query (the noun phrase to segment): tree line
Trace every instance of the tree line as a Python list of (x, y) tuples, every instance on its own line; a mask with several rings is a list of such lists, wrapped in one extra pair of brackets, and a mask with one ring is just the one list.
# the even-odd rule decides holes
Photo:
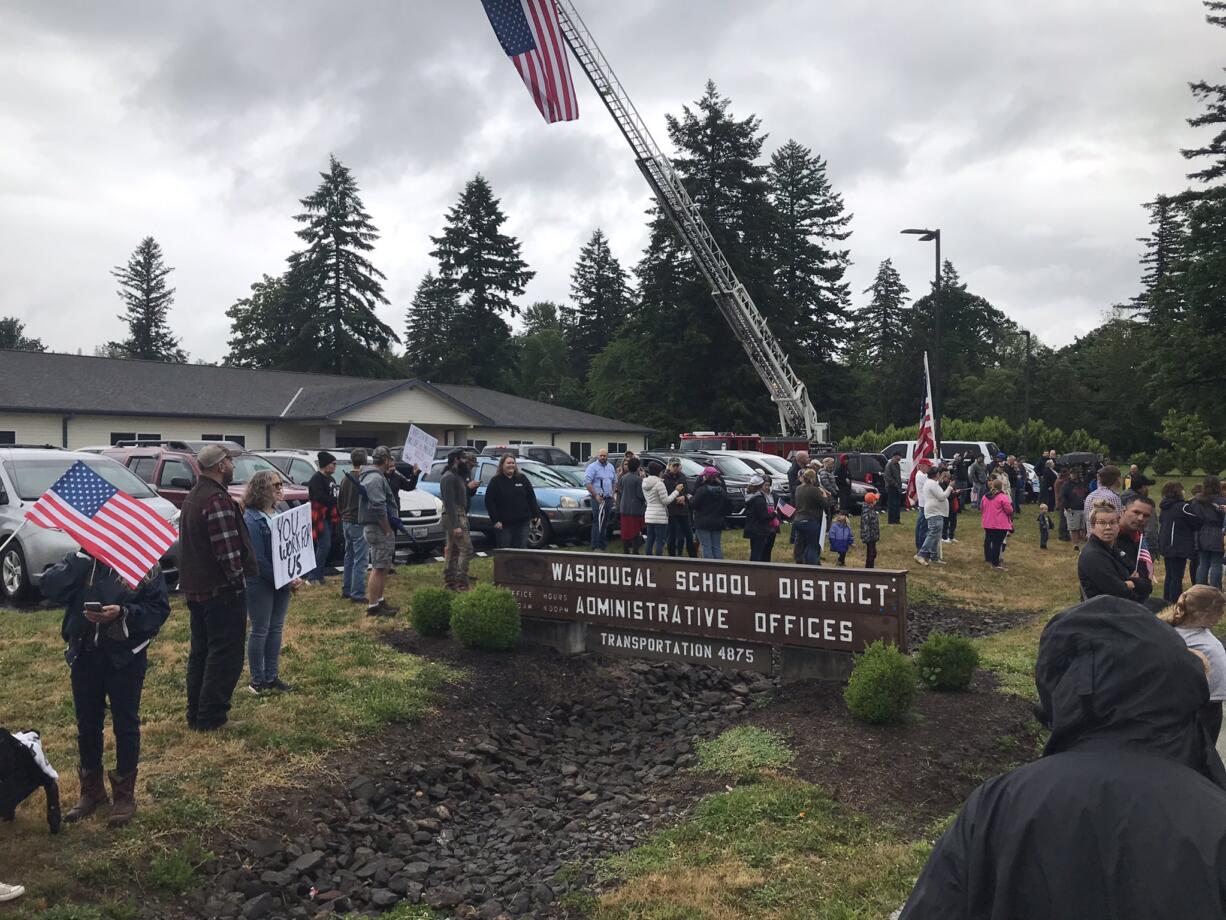
[[(398, 331), (379, 319), (385, 277), (368, 257), (379, 235), (350, 170), (334, 158), (295, 217), (302, 246), (229, 308), (228, 365), (372, 376), (415, 376), (442, 382), (475, 384), (650, 425), (664, 441), (687, 429), (769, 431), (777, 415), (759, 378), (718, 312), (698, 268), (658, 206), (648, 210), (649, 241), (633, 267), (625, 268), (598, 227), (575, 255), (569, 301), (523, 304), (523, 292), (533, 275), (489, 181), (479, 174), (469, 180), (431, 238), (434, 267), (420, 281)], [(941, 267), (942, 414), (949, 419), (997, 420), (1015, 432), (1068, 431), (1121, 456), (1175, 449), (1163, 433), (1218, 431), (1226, 424), (1226, 402), (1212, 398), (1225, 376), (1226, 308), (1226, 85), (1201, 81), (1190, 87), (1201, 112), (1188, 121), (1216, 133), (1202, 146), (1181, 153), (1195, 165), (1189, 189), (1161, 192), (1146, 204), (1152, 230), (1141, 242), (1138, 295), (1127, 303), (1108, 305), (1102, 325), (1063, 348), (1047, 347), (970, 286), (950, 260)], [(888, 258), (855, 306), (845, 275), (851, 262), (852, 219), (820, 153), (791, 138), (769, 152), (760, 118), (735, 116), (730, 101), (709, 81), (699, 99), (666, 118), (676, 169), (735, 270), (785, 349), (821, 415), (845, 443), (888, 443), (890, 426), (913, 426), (918, 414), (923, 351), (934, 349), (932, 281), (916, 300)], [(187, 359), (165, 320), (173, 295), (160, 249), (149, 237), (116, 273), (130, 335), (104, 348), (110, 354), (170, 361)], [(13, 319), (0, 319), (0, 347), (39, 347)], [(1226, 26), (1226, 2), (1208, 1), (1208, 22)]]

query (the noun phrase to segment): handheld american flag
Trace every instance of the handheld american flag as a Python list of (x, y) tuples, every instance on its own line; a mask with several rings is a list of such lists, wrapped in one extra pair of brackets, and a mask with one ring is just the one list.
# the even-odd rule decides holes
[(77, 461), (41, 496), (25, 515), (27, 520), (41, 527), (62, 530), (96, 558), (112, 568), (132, 587), (136, 587), (178, 537), (174, 528), (144, 503), (120, 491), (82, 461)]
[(924, 371), (925, 387), (916, 446), (907, 485), (907, 496), (910, 503), (914, 503), (916, 499), (916, 478), (920, 461), (925, 459), (934, 460), (936, 456), (936, 446), (934, 436), (934, 424), (932, 406), (931, 384), (928, 365), (928, 354), (924, 352)]
[(554, 0), (481, 0), (500, 43), (524, 82), (547, 123), (577, 119), (579, 113), (561, 28)]
[(1152, 577), (1153, 568), (1154, 568), (1153, 558), (1149, 548), (1146, 536), (1142, 534), (1139, 542), (1137, 562), (1138, 573), (1148, 578)]

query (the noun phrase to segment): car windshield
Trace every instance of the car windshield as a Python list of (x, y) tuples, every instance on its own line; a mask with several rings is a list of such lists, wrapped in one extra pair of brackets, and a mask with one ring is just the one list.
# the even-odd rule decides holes
[(116, 488), (134, 497), (143, 498), (153, 497), (157, 494), (151, 487), (120, 463), (109, 458), (91, 455), (88, 459), (62, 455), (50, 455), (4, 461), (5, 469), (20, 499), (24, 501), (35, 501), (78, 460), (95, 472)]
[(519, 459), (517, 463), (519, 469), (525, 473), (534, 484), (543, 484), (554, 487), (571, 487), (572, 483), (569, 479), (560, 473), (542, 464), (540, 465)]
[(750, 478), (756, 471), (737, 457), (716, 455), (712, 458), (715, 465), (723, 475), (738, 478)]
[(552, 467), (551, 472), (565, 479), (570, 486), (582, 486), (585, 473), (584, 467)]
[(993, 442), (987, 442), (987, 447), (988, 453), (990, 458), (994, 458), (1000, 451), (997, 445)]
[(884, 464), (879, 456), (870, 454), (861, 454), (862, 473), (871, 473), (881, 475), (884, 473)]
[(283, 476), (280, 470), (268, 461), (252, 454), (242, 454), (234, 458), (234, 471), (233, 484), (244, 484), (256, 473), (262, 471), (271, 471)]

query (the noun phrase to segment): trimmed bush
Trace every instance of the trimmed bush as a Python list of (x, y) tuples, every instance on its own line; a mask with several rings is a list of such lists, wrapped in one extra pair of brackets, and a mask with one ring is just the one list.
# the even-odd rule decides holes
[(1176, 471), (1177, 461), (1173, 452), (1166, 448), (1161, 448), (1154, 456), (1152, 463), (1153, 470), (1157, 476), (1166, 476)]
[(1143, 475), (1152, 463), (1152, 456), (1147, 453), (1137, 453), (1132, 456), (1131, 463), (1136, 464)]
[(453, 593), (439, 587), (421, 587), (413, 593), (410, 603), (411, 624), (418, 633), (425, 636), (441, 636), (446, 634), (450, 628)]
[(970, 641), (966, 638), (933, 632), (920, 647), (915, 657), (915, 667), (921, 679), (932, 689), (943, 691), (963, 691), (968, 687), (979, 662), (979, 653)]
[(864, 653), (857, 656), (850, 679), (844, 693), (844, 699), (849, 709), (856, 718), (869, 723), (890, 723), (900, 721), (911, 708), (915, 692), (915, 670), (907, 658), (895, 645), (887, 645), (880, 639), (866, 646)]
[(521, 633), (521, 621), (519, 605), (510, 591), (487, 584), (482, 584), (470, 591), (456, 596), (451, 605), (451, 629), (454, 636), (464, 645), (471, 648), (502, 650), (512, 648), (519, 640)]

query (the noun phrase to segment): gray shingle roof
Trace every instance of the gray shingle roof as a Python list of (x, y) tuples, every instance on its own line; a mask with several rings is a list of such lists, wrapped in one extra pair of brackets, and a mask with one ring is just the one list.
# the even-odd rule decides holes
[(422, 387), (473, 416), (475, 425), (560, 430), (597, 430), (649, 432), (649, 428), (471, 386), (435, 384), (419, 380), (387, 380), (189, 364), (170, 364), (75, 355), (0, 350), (0, 410), (116, 415), (179, 416), (271, 420), (282, 417), (299, 420), (328, 419), (404, 388)]

